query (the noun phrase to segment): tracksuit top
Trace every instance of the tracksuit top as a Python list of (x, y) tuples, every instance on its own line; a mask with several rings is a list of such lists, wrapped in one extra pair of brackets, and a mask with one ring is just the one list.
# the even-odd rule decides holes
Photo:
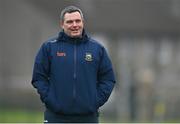
[(115, 80), (111, 62), (105, 49), (105, 48), (96, 41), (91, 38), (83, 31), (82, 38), (72, 38), (68, 36), (62, 30), (58, 36), (54, 38), (43, 43), (36, 56), (33, 71), (32, 84), (37, 90), (43, 103), (45, 104), (46, 108), (56, 113), (69, 115), (84, 114), (88, 114), (97, 112), (98, 108), (104, 104), (108, 99), (111, 93), (115, 83)]

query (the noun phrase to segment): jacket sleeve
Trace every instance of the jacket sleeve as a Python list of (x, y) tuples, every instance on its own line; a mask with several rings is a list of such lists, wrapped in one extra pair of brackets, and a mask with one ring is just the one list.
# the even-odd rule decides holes
[(49, 55), (48, 50), (47, 43), (44, 43), (41, 47), (36, 56), (34, 64), (32, 80), (31, 82), (34, 87), (35, 88), (36, 88), (38, 93), (40, 94), (40, 99), (41, 97), (42, 102), (44, 102), (44, 100), (47, 95), (49, 87), (49, 79), (50, 63), (50, 59), (48, 53)]
[(97, 92), (97, 99), (98, 107), (102, 106), (108, 99), (113, 89), (115, 83), (115, 79), (113, 70), (111, 62), (104, 47), (101, 50), (101, 57), (99, 65), (98, 75)]

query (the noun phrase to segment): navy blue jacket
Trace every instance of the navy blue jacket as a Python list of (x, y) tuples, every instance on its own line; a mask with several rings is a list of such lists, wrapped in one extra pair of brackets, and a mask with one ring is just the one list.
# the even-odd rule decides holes
[(37, 90), (43, 103), (45, 103), (46, 107), (56, 113), (65, 114), (69, 115), (72, 114), (87, 114), (97, 112), (98, 108), (104, 104), (108, 99), (111, 93), (114, 86), (115, 80), (111, 62), (107, 54), (105, 49), (98, 43), (94, 40), (87, 36), (85, 32), (83, 32), (83, 38), (69, 38), (63, 31), (59, 33), (58, 37), (47, 41), (43, 43), (36, 57), (33, 71), (32, 84)]

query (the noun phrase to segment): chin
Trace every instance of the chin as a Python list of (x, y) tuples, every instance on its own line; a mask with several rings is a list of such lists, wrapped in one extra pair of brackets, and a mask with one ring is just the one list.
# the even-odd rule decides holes
[(81, 37), (81, 34), (76, 34), (78, 35), (71, 35), (71, 37), (78, 38), (76, 37)]

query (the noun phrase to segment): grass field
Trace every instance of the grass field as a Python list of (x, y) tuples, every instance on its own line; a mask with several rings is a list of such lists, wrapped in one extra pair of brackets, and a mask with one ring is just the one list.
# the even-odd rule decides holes
[[(43, 112), (38, 111), (34, 111), (21, 109), (2, 109), (1, 107), (0, 112), (0, 123), (43, 123)], [(101, 117), (100, 120), (101, 121), (103, 122)]]
[[(43, 123), (43, 112), (31, 110), (17, 109), (0, 109), (0, 123)], [(102, 123), (106, 122), (107, 123), (117, 122), (116, 123), (119, 121), (113, 119), (101, 117), (100, 116), (99, 121)], [(158, 123), (178, 123), (180, 122), (178, 118), (178, 120), (174, 119), (170, 120), (162, 121), (155, 122)], [(139, 121), (142, 123), (152, 123), (152, 121), (148, 122), (150, 121)], [(124, 121), (120, 123), (126, 123), (131, 122), (132, 124), (132, 121)], [(140, 122), (138, 121), (139, 122), (134, 122), (136, 123)]]
[[(1, 107), (0, 112), (0, 123), (43, 123), (43, 115), (44, 113), (39, 111), (35, 111), (20, 109), (2, 109)], [(106, 121), (108, 120), (100, 118), (99, 121), (102, 122), (111, 122), (110, 120)], [(103, 120), (105, 121), (102, 121)]]
[(1, 109), (0, 112), (0, 123), (39, 123), (43, 122), (43, 113), (38, 111), (23, 110), (17, 109)]

